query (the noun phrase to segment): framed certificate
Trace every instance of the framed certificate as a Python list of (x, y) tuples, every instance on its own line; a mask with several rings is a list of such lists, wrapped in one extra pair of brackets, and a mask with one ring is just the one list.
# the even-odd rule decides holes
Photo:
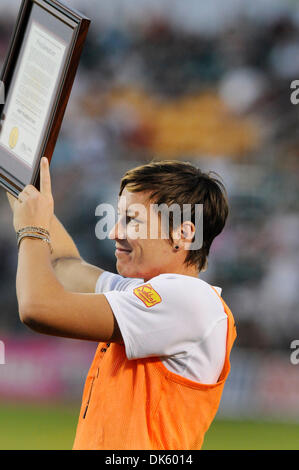
[(0, 78), (4, 85), (5, 93), (5, 103), (0, 105), (0, 185), (14, 195), (18, 195), (28, 183), (39, 189), (39, 168), (41, 156), (46, 156), (50, 163), (55, 146), (77, 69), (90, 22), (85, 16), (56, 0), (23, 0), (20, 9), (9, 49)]

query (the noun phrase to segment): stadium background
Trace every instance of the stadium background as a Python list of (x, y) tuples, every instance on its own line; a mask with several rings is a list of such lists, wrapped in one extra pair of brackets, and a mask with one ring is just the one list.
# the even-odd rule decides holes
[[(299, 262), (299, 183), (298, 108), (290, 102), (292, 80), (299, 79), (299, 1), (289, 0), (211, 0), (207, 2), (185, 0), (67, 0), (68, 4), (77, 8), (92, 18), (92, 23), (51, 166), (56, 214), (73, 237), (83, 257), (89, 262), (115, 272), (113, 243), (95, 237), (95, 208), (102, 202), (115, 203), (120, 177), (128, 168), (155, 159), (180, 159), (193, 162), (205, 170), (214, 170), (220, 174), (228, 190), (231, 212), (225, 232), (214, 242), (209, 260), (209, 269), (201, 278), (223, 288), (223, 296), (233, 311), (238, 329), (238, 337), (232, 356), (232, 369), (216, 419), (205, 439), (205, 449), (299, 449), (299, 366), (291, 363), (291, 342), (298, 338)], [(5, 344), (5, 364), (0, 366), (0, 449), (66, 449), (72, 446), (84, 379), (95, 350), (96, 344), (41, 336), (29, 331), (19, 322), (15, 288), (17, 253), (10, 209), (3, 189), (0, 194), (0, 338)], [(21, 0), (0, 0), (0, 68), (5, 56)]]

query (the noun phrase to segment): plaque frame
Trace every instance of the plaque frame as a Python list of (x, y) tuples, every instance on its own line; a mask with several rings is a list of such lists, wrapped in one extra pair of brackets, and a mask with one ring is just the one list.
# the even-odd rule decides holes
[(9, 110), (9, 100), (12, 94), (19, 68), (26, 45), (25, 37), (29, 35), (29, 29), (35, 21), (52, 34), (64, 43), (63, 56), (49, 105), (47, 109), (47, 115), (43, 123), (35, 153), (30, 164), (24, 160), (0, 140), (0, 185), (16, 197), (23, 190), (26, 185), (30, 184), (39, 189), (40, 181), (39, 175), (40, 171), (40, 161), (43, 156), (47, 157), (50, 164), (72, 88), (91, 20), (74, 9), (64, 4), (59, 0), (23, 0), (20, 8), (0, 78), (4, 85), (5, 93), (5, 103), (0, 105), (0, 134), (6, 118), (6, 105)]

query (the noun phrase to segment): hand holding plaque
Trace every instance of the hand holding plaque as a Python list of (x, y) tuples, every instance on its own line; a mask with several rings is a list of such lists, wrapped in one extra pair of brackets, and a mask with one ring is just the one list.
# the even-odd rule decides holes
[(8, 191), (17, 196), (28, 183), (39, 188), (39, 170), (41, 157), (45, 155), (50, 163), (75, 76), (81, 53), (88, 29), (90, 20), (56, 0), (23, 0), (2, 74), (1, 79), (5, 86), (6, 96), (5, 104), (0, 105), (1, 124), (0, 133), (0, 184)]
[(17, 232), (25, 227), (41, 227), (46, 230), (49, 231), (54, 212), (54, 202), (51, 189), (51, 181), (48, 162), (47, 158), (42, 158), (40, 165), (40, 191), (31, 185), (27, 185), (19, 195), (16, 201), (13, 212), (14, 214), (14, 230)]

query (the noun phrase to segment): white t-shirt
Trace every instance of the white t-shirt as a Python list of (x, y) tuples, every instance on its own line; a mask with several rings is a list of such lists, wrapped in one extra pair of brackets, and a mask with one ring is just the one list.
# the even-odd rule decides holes
[[(195, 277), (177, 274), (162, 274), (153, 278), (146, 282), (141, 279), (127, 278), (108, 272), (104, 272), (98, 277), (95, 293), (104, 293), (109, 303), (117, 321), (123, 338), (127, 359), (135, 359), (149, 357), (159, 357), (167, 369), (179, 375), (201, 383), (216, 383), (223, 368), (226, 350), (227, 316), (220, 298), (208, 283)], [(222, 289), (216, 288), (220, 294)]]

